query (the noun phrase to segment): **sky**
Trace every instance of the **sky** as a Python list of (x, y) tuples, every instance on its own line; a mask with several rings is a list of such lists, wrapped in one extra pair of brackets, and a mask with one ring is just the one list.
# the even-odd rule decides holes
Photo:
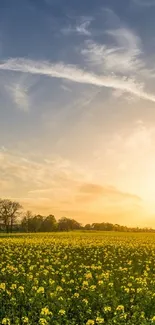
[(52, 213), (58, 218), (65, 216), (74, 218), (83, 224), (97, 222), (110, 222), (130, 226), (155, 227), (155, 34), (155, 0), (71, 0), (0, 0), (0, 197), (19, 201), (26, 210), (45, 215)]

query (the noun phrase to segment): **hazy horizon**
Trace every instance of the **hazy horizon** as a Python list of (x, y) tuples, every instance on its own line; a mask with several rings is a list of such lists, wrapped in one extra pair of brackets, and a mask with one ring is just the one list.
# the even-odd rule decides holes
[(13, 0), (2, 0), (0, 4), (0, 197), (14, 199), (20, 202), (25, 209), (44, 214), (52, 213), (58, 218), (64, 216), (74, 218), (83, 224), (97, 222), (108, 222), (131, 226), (155, 227), (155, 81), (154, 51), (155, 47), (154, 29), (155, 25), (155, 0), (149, 0), (117, 0), (76, 1), (64, 0)]

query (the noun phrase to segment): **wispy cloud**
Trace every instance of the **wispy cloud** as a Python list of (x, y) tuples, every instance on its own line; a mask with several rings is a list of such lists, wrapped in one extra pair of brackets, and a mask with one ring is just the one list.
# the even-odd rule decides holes
[(7, 86), (7, 88), (13, 100), (13, 101), (17, 107), (21, 110), (28, 111), (29, 109), (29, 102), (28, 89), (27, 89), (20, 84), (22, 83), (14, 83), (11, 85)]
[(90, 36), (91, 34), (90, 30), (89, 29), (91, 23), (93, 19), (91, 18), (93, 17), (81, 17), (80, 21), (75, 25), (73, 26), (74, 25), (70, 25), (67, 27), (62, 29), (61, 31), (62, 33), (67, 35), (69, 34), (76, 33), (80, 35), (86, 36)]
[[(34, 161), (33, 160), (19, 152), (8, 151), (7, 149), (2, 148), (0, 151), (0, 185), (2, 185), (0, 192), (0, 196), (15, 199), (22, 203), (25, 209), (31, 209), (35, 212), (42, 213), (49, 213), (51, 212), (61, 216), (65, 214), (67, 216), (71, 215), (85, 221), (85, 216), (88, 212), (89, 222), (94, 221), (100, 216), (101, 221), (103, 217), (102, 212), (105, 216), (105, 211), (110, 211), (111, 215), (115, 216), (116, 208), (120, 213), (124, 205), (126, 210), (126, 208), (133, 208), (134, 204), (142, 204), (139, 196), (121, 191), (117, 188), (109, 185), (103, 185), (91, 182), (91, 178), (88, 171), (82, 169), (69, 161), (59, 157), (51, 159), (47, 158), (39, 162), (36, 156)], [(91, 214), (94, 213), (94, 219), (91, 219)], [(79, 212), (83, 210), (83, 214)]]
[(55, 192), (55, 194), (61, 190), (61, 189), (65, 191), (66, 187), (72, 188), (76, 183), (76, 187), (78, 182), (83, 179), (84, 175), (80, 168), (71, 165), (69, 161), (64, 159), (60, 157), (53, 157), (50, 159), (45, 159), (40, 162), (37, 161), (37, 159), (34, 160), (24, 155), (20, 152), (12, 152), (6, 149), (1, 148), (0, 153), (0, 177), (2, 181), (8, 182), (8, 184), (13, 184), (16, 189), (17, 193), (19, 187), (19, 194), (21, 190), (27, 193), (32, 190), (35, 194), (35, 191), (45, 191), (48, 189), (52, 189), (52, 192)]
[(76, 27), (76, 32), (83, 35), (87, 35), (87, 36), (91, 35), (90, 30), (89, 32), (88, 28), (90, 25), (91, 22), (92, 21), (88, 20), (86, 21), (81, 24), (77, 26)]
[(133, 0), (134, 3), (143, 7), (150, 7), (155, 6), (155, 1), (153, 0)]
[(108, 46), (104, 44), (98, 44), (92, 41), (87, 42), (87, 48), (82, 50), (82, 54), (84, 55), (87, 62), (92, 65), (99, 67), (100, 71), (114, 72), (121, 75), (125, 73), (128, 74), (134, 72), (134, 74), (141, 68), (142, 68), (144, 64), (140, 58), (141, 52), (141, 47), (140, 49), (141, 44), (140, 40), (134, 33), (129, 30), (125, 28), (118, 28), (120, 29), (106, 31), (106, 35), (109, 36), (109, 41), (112, 41), (112, 46)]
[(139, 48), (141, 44), (140, 38), (132, 31), (126, 28), (122, 28), (124, 27), (113, 30), (108, 30), (106, 33), (110, 35), (115, 38), (117, 42), (122, 48), (127, 50), (128, 49), (134, 50), (135, 49), (138, 53), (139, 55), (140, 50)]
[(62, 87), (60, 88), (67, 92), (72, 92), (71, 88), (70, 88), (67, 86), (63, 84), (59, 87)]
[(136, 83), (133, 79), (124, 77), (118, 77), (113, 74), (105, 75), (98, 75), (92, 72), (87, 71), (81, 69), (74, 65), (66, 65), (62, 63), (54, 64), (49, 63), (51, 62), (45, 61), (35, 61), (27, 59), (15, 58), (17, 59), (9, 59), (0, 63), (0, 70), (16, 71), (20, 72), (40, 75), (44, 75), (48, 76), (52, 78), (57, 78), (66, 79), (78, 83), (89, 84), (94, 85), (100, 87), (104, 87), (121, 90), (125, 92), (131, 93), (131, 94), (143, 99), (149, 100), (155, 103), (155, 95), (147, 93), (143, 88), (142, 84)]
[(31, 109), (32, 94), (34, 90), (33, 89), (33, 88), (38, 80), (38, 76), (33, 76), (29, 74), (21, 73), (20, 72), (20, 76), (16, 75), (11, 76), (10, 80), (9, 78), (4, 79), (4, 86), (8, 96), (10, 97), (15, 107), (22, 111), (29, 111), (30, 107)]
[(108, 198), (114, 200), (131, 200), (137, 202), (141, 202), (141, 198), (139, 196), (121, 191), (115, 187), (113, 186), (104, 186), (92, 183), (83, 183), (79, 188), (79, 193), (80, 193), (77, 197), (78, 200), (85, 201), (87, 202), (88, 201), (94, 200), (100, 197), (104, 198)]

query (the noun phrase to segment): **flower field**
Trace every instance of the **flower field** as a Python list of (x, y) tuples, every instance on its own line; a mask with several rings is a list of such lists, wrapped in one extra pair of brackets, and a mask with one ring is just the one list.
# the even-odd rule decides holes
[(155, 234), (150, 234), (102, 233), (98, 232), (78, 233), (33, 234), (6, 236), (0, 236), (0, 323), (5, 325), (26, 324), (81, 325), (85, 324), (89, 325), (102, 324), (110, 325), (115, 324), (138, 325), (155, 324)]

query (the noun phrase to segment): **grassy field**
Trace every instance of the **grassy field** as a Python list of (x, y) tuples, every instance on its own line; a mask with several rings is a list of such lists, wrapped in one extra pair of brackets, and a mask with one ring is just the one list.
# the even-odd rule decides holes
[(115, 324), (138, 325), (155, 324), (155, 234), (139, 234), (95, 232), (79, 232), (73, 233), (20, 234), (8, 236), (4, 235), (0, 235), (0, 323), (13, 325), (18, 324), (23, 324), (84, 325), (105, 324), (110, 325)]

